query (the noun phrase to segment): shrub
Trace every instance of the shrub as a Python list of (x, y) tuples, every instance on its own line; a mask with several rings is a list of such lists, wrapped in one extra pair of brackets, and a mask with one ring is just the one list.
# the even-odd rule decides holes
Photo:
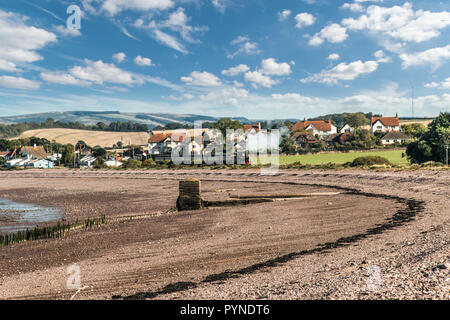
[(378, 156), (368, 156), (366, 157), (359, 157), (353, 160), (353, 161), (351, 165), (353, 167), (367, 167), (375, 165), (386, 165), (388, 166), (392, 165), (388, 159)]
[(142, 166), (146, 168), (152, 168), (156, 167), (156, 162), (151, 159), (146, 159), (148, 160), (143, 161)]
[(125, 161), (122, 165), (122, 167), (129, 169), (133, 169), (140, 168), (142, 164), (142, 162), (137, 160), (127, 160), (129, 161)]

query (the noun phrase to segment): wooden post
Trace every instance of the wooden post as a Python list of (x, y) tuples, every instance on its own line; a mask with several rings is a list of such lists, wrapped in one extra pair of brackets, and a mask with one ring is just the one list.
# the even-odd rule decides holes
[(203, 202), (201, 196), (201, 182), (196, 179), (187, 179), (179, 181), (179, 196), (177, 200), (177, 208), (179, 211), (192, 210), (197, 210), (203, 207)]

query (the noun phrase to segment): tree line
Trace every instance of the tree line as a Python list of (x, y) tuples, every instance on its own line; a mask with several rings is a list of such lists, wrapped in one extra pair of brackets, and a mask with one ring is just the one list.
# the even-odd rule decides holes
[(99, 122), (94, 125), (86, 125), (80, 122), (69, 122), (55, 121), (54, 119), (50, 118), (43, 122), (30, 122), (10, 124), (0, 124), (0, 138), (9, 138), (18, 136), (24, 132), (29, 130), (42, 129), (49, 129), (56, 128), (71, 129), (118, 132), (146, 132), (149, 130), (148, 125), (137, 123), (131, 121), (125, 122), (118, 121), (107, 124), (103, 122)]

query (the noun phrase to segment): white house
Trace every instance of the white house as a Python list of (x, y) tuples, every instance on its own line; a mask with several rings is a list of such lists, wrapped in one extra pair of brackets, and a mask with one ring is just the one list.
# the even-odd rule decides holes
[(332, 124), (331, 119), (330, 120), (320, 121), (305, 121), (307, 120), (297, 122), (293, 125), (292, 130), (293, 132), (304, 131), (308, 131), (312, 133), (314, 135), (318, 135), (323, 138), (333, 134), (337, 133), (337, 127)]
[(79, 162), (80, 167), (92, 167), (93, 163), (96, 161), (96, 157), (88, 156), (81, 158)]
[(371, 127), (370, 131), (372, 135), (373, 134), (377, 132), (401, 131), (398, 117), (397, 113), (395, 117), (371, 117)]
[(109, 161), (105, 161), (105, 165), (109, 167), (120, 167), (123, 163), (121, 161), (115, 160), (107, 160)]
[(54, 163), (53, 162), (46, 159), (34, 159), (36, 160), (31, 160), (24, 165), (27, 167), (34, 168), (51, 169), (54, 167)]
[(339, 133), (342, 133), (349, 132), (353, 134), (354, 133), (354, 129), (350, 126), (351, 125), (345, 124), (345, 126), (340, 129)]
[(409, 136), (402, 132), (398, 131), (391, 131), (381, 138), (382, 142), (384, 145), (388, 145), (396, 143), (403, 143), (412, 139)]

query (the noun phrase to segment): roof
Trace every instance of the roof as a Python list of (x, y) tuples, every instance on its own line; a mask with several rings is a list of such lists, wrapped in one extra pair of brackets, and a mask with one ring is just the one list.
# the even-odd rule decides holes
[(390, 131), (392, 132), (388, 132), (385, 136), (383, 136), (382, 140), (409, 140), (412, 138), (410, 137), (404, 133), (400, 131)]
[(244, 131), (247, 132), (253, 130), (251, 129), (255, 129), (256, 132), (259, 132), (261, 129), (261, 125), (259, 124), (254, 125), (252, 124), (248, 124), (244, 125)]
[(375, 122), (379, 121), (384, 125), (390, 127), (395, 127), (400, 125), (399, 123), (398, 114), (394, 117), (371, 117), (371, 122), (372, 126)]
[(46, 159), (48, 155), (43, 146), (38, 146), (34, 147), (28, 146), (24, 146), (26, 147), (21, 147), (19, 154), (22, 155), (25, 150), (27, 154), (31, 155), (36, 158), (41, 159)]
[(87, 156), (83, 158), (79, 161), (82, 162), (93, 162), (97, 159), (95, 158), (97, 157)]
[(0, 151), (0, 156), (5, 156), (9, 154), (11, 152), (7, 151)]
[(149, 138), (148, 142), (151, 143), (160, 143), (167, 139), (170, 135), (168, 134), (156, 134)]
[(327, 120), (325, 121), (300, 121), (294, 124), (295, 125), (291, 128), (293, 132), (306, 130), (310, 125), (314, 126), (318, 131), (331, 131), (331, 120)]
[(345, 143), (345, 142), (354, 140), (354, 135), (350, 132), (347, 131), (343, 133), (337, 133), (332, 135), (328, 137), (327, 142), (338, 143)]
[(308, 142), (317, 142), (317, 140), (313, 135), (308, 132), (296, 132), (291, 138), (292, 140), (297, 141), (301, 137), (305, 138)]

